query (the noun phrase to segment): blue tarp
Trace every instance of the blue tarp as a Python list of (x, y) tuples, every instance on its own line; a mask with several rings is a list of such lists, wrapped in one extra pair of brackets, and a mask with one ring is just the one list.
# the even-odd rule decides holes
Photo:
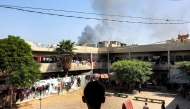
[(190, 76), (185, 73), (183, 73), (178, 69), (171, 69), (168, 75), (169, 81), (171, 83), (181, 83), (179, 84), (185, 83), (189, 83), (190, 81)]

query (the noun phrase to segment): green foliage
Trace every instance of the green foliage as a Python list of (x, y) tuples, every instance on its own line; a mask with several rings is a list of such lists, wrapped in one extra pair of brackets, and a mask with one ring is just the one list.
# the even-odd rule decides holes
[(114, 62), (111, 66), (110, 71), (115, 72), (118, 79), (121, 80), (131, 82), (139, 82), (144, 81), (150, 78), (147, 76), (150, 75), (154, 72), (152, 72), (151, 63), (137, 60), (122, 60), (120, 61)]
[[(41, 74), (40, 70), (41, 64), (38, 62), (33, 60), (32, 56), (33, 58), (32, 50), (29, 44), (19, 37), (17, 37), (9, 35), (8, 38), (0, 39), (0, 61), (0, 72), (5, 72), (11, 75), (7, 78), (11, 83), (12, 85), (19, 86), (29, 86), (40, 79)], [(10, 71), (11, 72), (6, 72), (6, 71)]]
[(174, 67), (175, 69), (179, 69), (184, 73), (188, 73), (186, 74), (190, 75), (190, 62), (188, 61), (182, 61), (184, 62), (178, 62)]
[(19, 69), (16, 70), (11, 72), (11, 75), (6, 79), (8, 80), (13, 84), (15, 85), (13, 86), (29, 86), (34, 84), (35, 82), (40, 80), (41, 73), (40, 69), (41, 65), (40, 63), (35, 61), (36, 60), (31, 60), (31, 58), (24, 58), (26, 59), (22, 59), (27, 63), (27, 65), (24, 63), (20, 63)]
[(62, 67), (66, 76), (68, 75), (68, 71), (70, 70), (71, 66), (71, 61), (70, 60), (71, 56), (77, 54), (73, 51), (77, 49), (73, 47), (75, 47), (75, 43), (73, 42), (70, 41), (72, 40), (63, 40), (58, 43), (60, 44), (57, 44), (58, 48), (56, 49), (58, 52), (58, 53), (63, 55), (64, 56), (60, 58), (61, 64), (62, 62)]
[(71, 42), (71, 40), (63, 40), (58, 43), (60, 44), (57, 44), (58, 48), (56, 49), (60, 55), (61, 54), (73, 55), (77, 54), (73, 51), (77, 49), (75, 47), (74, 49), (75, 43), (76, 42)]
[(138, 46), (138, 44), (132, 44), (129, 46)]

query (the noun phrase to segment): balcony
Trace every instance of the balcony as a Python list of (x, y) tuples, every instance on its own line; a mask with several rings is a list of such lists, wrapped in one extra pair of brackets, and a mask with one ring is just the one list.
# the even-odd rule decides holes
[[(156, 62), (150, 62), (152, 65), (151, 66), (153, 70), (168, 70), (168, 63), (167, 62), (164, 64), (156, 64)], [(174, 67), (174, 65), (178, 62), (174, 62), (172, 65), (170, 62), (170, 68), (173, 67)], [(101, 64), (98, 66), (100, 69), (101, 66)], [(94, 70), (96, 68), (95, 66)], [(111, 68), (111, 63), (110, 66)], [(99, 66), (100, 66), (100, 67), (99, 67)]]
[(160, 64), (156, 64), (156, 62), (149, 62), (153, 65), (151, 66), (153, 70), (168, 70), (168, 63), (167, 62), (164, 64), (158, 63)]
[[(51, 72), (59, 72), (63, 71), (62, 68), (61, 64), (55, 63), (41, 63), (41, 65), (42, 65), (40, 70), (41, 70), (42, 73)], [(91, 66), (91, 64), (89, 63), (73, 63), (72, 62), (70, 71), (84, 70), (88, 70), (92, 69)], [(107, 62), (93, 62), (93, 69), (107, 69), (108, 67)], [(110, 65), (111, 67), (111, 62)]]
[[(93, 69), (107, 69), (108, 68), (108, 62), (96, 62), (96, 65), (94, 62)], [(110, 66), (111, 66), (111, 62), (109, 65)]]
[[(51, 72), (59, 72), (63, 71), (62, 68), (61, 64), (59, 63), (41, 63), (41, 65), (42, 65), (40, 69), (42, 73)], [(72, 62), (70, 71), (81, 70), (86, 70), (91, 69), (91, 65), (89, 64), (81, 64), (73, 63)]]
[[(157, 64), (155, 63), (157, 62), (151, 62), (152, 66), (150, 66), (154, 69), (152, 70), (168, 70), (168, 63), (167, 62), (164, 64), (159, 64), (161, 63)], [(176, 66), (174, 65), (178, 62), (172, 62), (174, 63), (170, 62), (170, 68)]]

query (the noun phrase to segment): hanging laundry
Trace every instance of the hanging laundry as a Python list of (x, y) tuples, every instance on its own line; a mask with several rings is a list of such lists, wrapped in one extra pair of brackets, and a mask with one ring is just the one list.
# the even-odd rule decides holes
[(37, 61), (40, 61), (41, 59), (41, 57), (39, 56), (37, 56)]
[(94, 63), (94, 67), (95, 66), (98, 64), (96, 62), (92, 62)]
[(49, 58), (46, 58), (46, 62), (50, 63), (49, 62)]
[(52, 63), (53, 62), (53, 58), (49, 58), (49, 62)]
[(45, 56), (43, 59), (44, 63), (46, 60)]
[(41, 62), (43, 62), (43, 58), (45, 57), (41, 57)]

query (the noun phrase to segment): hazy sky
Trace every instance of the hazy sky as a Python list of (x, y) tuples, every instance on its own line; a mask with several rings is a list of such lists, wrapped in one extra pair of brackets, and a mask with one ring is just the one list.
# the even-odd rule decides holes
[[(75, 18), (55, 16), (46, 15), (34, 13), (26, 12), (0, 7), (0, 38), (4, 38), (10, 35), (20, 36), (27, 41), (31, 41), (41, 43), (51, 44), (55, 44), (64, 39), (70, 39), (77, 43), (78, 41), (78, 37), (82, 37), (80, 42), (85, 43), (85, 41), (89, 41), (89, 43), (92, 43), (105, 40), (115, 40), (120, 41), (124, 43), (130, 44), (134, 43), (137, 44), (148, 44), (156, 42), (162, 41), (173, 38), (177, 38), (178, 34), (187, 34), (187, 30), (190, 29), (189, 23), (181, 24), (149, 24), (135, 23), (119, 22), (103, 21), (91, 20)], [(33, 10), (47, 13), (51, 13), (60, 14), (68, 16), (86, 17), (90, 18), (109, 19), (121, 21), (137, 22), (150, 23), (182, 23), (185, 21), (190, 21), (190, 13), (189, 8), (190, 4), (190, 0), (29, 0), (0, 0), (0, 5), (9, 5), (25, 7), (44, 8), (48, 9), (52, 9), (81, 12), (103, 14), (111, 15), (130, 16), (130, 17), (109, 16), (101, 15), (85, 14), (62, 12), (57, 12), (49, 10)], [(153, 19), (166, 19), (164, 20), (151, 20)], [(150, 19), (142, 19), (144, 18), (152, 18)], [(183, 20), (181, 21), (175, 21), (177, 20)], [(133, 18), (138, 17), (140, 18)]]

